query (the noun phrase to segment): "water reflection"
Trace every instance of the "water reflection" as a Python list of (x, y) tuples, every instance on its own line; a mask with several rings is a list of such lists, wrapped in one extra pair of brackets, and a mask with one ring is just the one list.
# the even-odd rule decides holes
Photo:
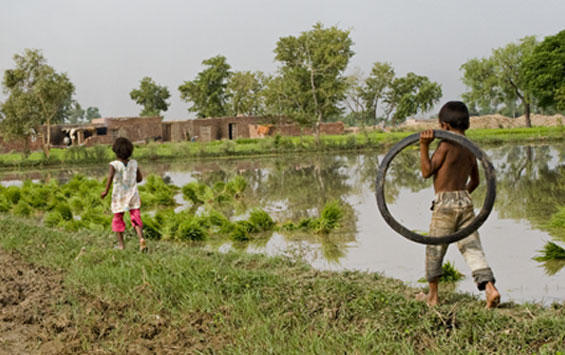
[[(232, 248), (270, 253), (298, 245), (312, 247), (317, 253), (305, 253), (310, 262), (317, 267), (332, 269), (350, 268), (377, 271), (409, 281), (420, 279), (423, 268), (423, 247), (400, 238), (386, 226), (378, 214), (374, 197), (374, 183), (379, 157), (378, 153), (338, 154), (327, 153), (247, 159), (202, 160), (189, 162), (147, 163), (141, 165), (144, 174), (170, 175), (173, 183), (180, 186), (196, 179), (210, 185), (242, 175), (248, 183), (242, 210), (255, 207), (263, 208), (279, 221), (296, 220), (318, 214), (326, 202), (336, 199), (344, 201), (348, 211), (339, 232), (328, 235), (274, 233), (260, 236), (247, 243), (229, 243)], [(548, 220), (565, 202), (565, 145), (550, 145), (528, 146), (507, 145), (485, 150), (495, 167), (497, 174), (497, 198), (494, 211), (481, 230), (485, 241), (487, 254), (501, 273), (500, 282), (507, 283), (506, 292), (516, 295), (516, 299), (531, 300), (550, 296), (537, 294), (539, 287), (523, 286), (539, 284), (541, 277), (533, 267), (546, 272), (548, 285), (565, 288), (565, 279), (562, 270), (565, 265), (564, 261), (536, 262), (531, 260), (548, 240), (564, 243), (564, 236), (547, 227)], [(408, 227), (425, 231), (429, 223), (429, 201), (434, 197), (430, 179), (421, 179), (418, 148), (412, 147), (401, 152), (390, 166), (385, 187), (386, 200), (391, 210), (400, 221), (408, 223)], [(63, 181), (76, 172), (102, 179), (108, 167), (104, 164), (97, 167), (2, 173), (2, 180), (20, 180), (26, 178), (41, 180), (55, 179)], [(476, 207), (480, 209), (486, 190), (484, 177), (480, 186), (473, 194)], [(212, 241), (214, 248), (227, 248), (225, 241)], [(473, 293), (472, 281), (465, 280), (469, 283), (463, 289)], [(530, 271), (514, 277), (517, 269)]]

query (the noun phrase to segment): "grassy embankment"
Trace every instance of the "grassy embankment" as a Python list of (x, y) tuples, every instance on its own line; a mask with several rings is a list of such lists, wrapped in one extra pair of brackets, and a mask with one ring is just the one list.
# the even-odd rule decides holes
[[(335, 135), (321, 136), (319, 146), (313, 136), (293, 137), (271, 137), (260, 139), (240, 139), (233, 141), (215, 141), (206, 143), (192, 142), (164, 143), (151, 143), (137, 146), (134, 155), (137, 160), (171, 159), (192, 157), (197, 158), (259, 155), (266, 154), (280, 154), (302, 152), (359, 150), (385, 148), (395, 143), (414, 132), (407, 131), (389, 132), (380, 132), (376, 131), (364, 134)], [(64, 164), (85, 164), (100, 163), (114, 158), (109, 146), (96, 146), (91, 148), (77, 147), (66, 149), (53, 148), (48, 160), (42, 152), (34, 152), (27, 157), (19, 153), (0, 154), (0, 168), (13, 168), (37, 166), (54, 166)], [(553, 127), (518, 128), (504, 129), (477, 129), (468, 131), (469, 138), (479, 144), (522, 143), (549, 142), (563, 141), (565, 137), (565, 126)]]
[(100, 350), (121, 353), (128, 350), (179, 351), (185, 352), (213, 350), (234, 353), (419, 353), (427, 351), (441, 353), (552, 353), (565, 350), (565, 308), (563, 304), (545, 308), (535, 305), (502, 304), (502, 308), (489, 311), (484, 309), (484, 303), (470, 296), (446, 291), (441, 305), (434, 309), (412, 299), (415, 291), (397, 281), (374, 274), (359, 272), (319, 272), (300, 262), (236, 252), (223, 254), (168, 241), (154, 242), (148, 255), (136, 252), (135, 243), (130, 241), (125, 252), (111, 249), (107, 234), (89, 231), (68, 232), (42, 227), (29, 219), (0, 215), (0, 247), (26, 260), (61, 273), (64, 280), (64, 289), (53, 303), (57, 320), (46, 329), (48, 339), (37, 339), (43, 342), (55, 339), (63, 343), (67, 352)]

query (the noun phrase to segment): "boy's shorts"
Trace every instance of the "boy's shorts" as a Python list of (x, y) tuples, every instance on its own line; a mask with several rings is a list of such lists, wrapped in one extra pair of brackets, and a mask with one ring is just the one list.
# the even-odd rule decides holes
[[(433, 204), (433, 212), (429, 237), (449, 235), (463, 228), (470, 223), (475, 218), (471, 197), (467, 191), (452, 191), (450, 192), (441, 192), (436, 195)], [(475, 282), (480, 290), (484, 289), (487, 282), (495, 282), (494, 275), (486, 259), (480, 240), (478, 232), (476, 231), (456, 243), (459, 250), (463, 256), (467, 265), (470, 267)], [(435, 280), (443, 274), (442, 264), (448, 245), (426, 245), (426, 279), (431, 282)]]
[[(113, 217), (112, 224), (112, 231), (117, 232), (125, 232), (125, 224), (123, 220), (124, 211), (119, 213), (115, 213)], [(132, 227), (138, 226), (142, 227), (143, 225), (140, 214), (140, 209), (133, 209), (129, 211)]]

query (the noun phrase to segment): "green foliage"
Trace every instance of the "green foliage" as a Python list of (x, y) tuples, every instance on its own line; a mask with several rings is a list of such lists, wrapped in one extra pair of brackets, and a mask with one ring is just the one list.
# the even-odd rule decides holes
[[(450, 283), (457, 282), (465, 278), (465, 276), (455, 268), (454, 264), (448, 261), (442, 265), (442, 269), (443, 275), (439, 278), (439, 282), (446, 283)], [(417, 281), (421, 283), (425, 283), (429, 282), (424, 278), (422, 278)]]
[(16, 186), (8, 186), (4, 191), (3, 193), (4, 195), (10, 203), (14, 204), (14, 205), (18, 203), (21, 197), (21, 195), (20, 188)]
[(100, 118), (101, 116), (98, 107), (88, 107), (86, 110), (86, 112), (85, 117), (88, 122), (90, 122), (95, 118)]
[(62, 224), (64, 220), (60, 213), (56, 211), (49, 211), (44, 217), (43, 221), (47, 227), (56, 227), (61, 224)]
[(149, 77), (145, 77), (141, 80), (139, 89), (133, 89), (130, 93), (130, 97), (139, 105), (143, 106), (143, 110), (141, 111), (140, 116), (160, 116), (161, 111), (167, 111), (169, 104), (165, 101), (171, 96), (167, 88), (168, 87), (158, 85)]
[(73, 100), (72, 101), (68, 112), (68, 116), (65, 118), (65, 122), (67, 122), (71, 124), (76, 124), (84, 120), (85, 111), (77, 101)]
[(11, 201), (8, 200), (4, 194), (0, 193), (0, 213), (9, 212), (12, 206), (12, 205)]
[(183, 186), (182, 189), (183, 196), (185, 200), (190, 201), (195, 205), (200, 205), (212, 200), (213, 200), (214, 194), (212, 190), (205, 184), (197, 182), (192, 182)]
[(219, 55), (205, 60), (201, 63), (207, 66), (206, 70), (201, 71), (193, 81), (186, 81), (178, 89), (181, 95), (181, 99), (192, 104), (188, 111), (196, 113), (198, 117), (221, 117), (227, 115), (227, 95), (226, 90), (231, 73), (229, 64), (224, 56)]
[(232, 224), (232, 230), (230, 234), (231, 239), (235, 241), (239, 241), (241, 242), (250, 240), (250, 234), (258, 232), (259, 228), (254, 224), (250, 221), (240, 220)]
[(165, 182), (162, 177), (152, 174), (146, 177), (145, 184), (139, 186), (138, 189), (145, 208), (151, 209), (157, 207), (169, 207), (177, 205), (174, 197), (178, 190), (178, 187)]
[(540, 106), (545, 107), (555, 106), (557, 109), (565, 111), (565, 29), (555, 35), (545, 37), (543, 41), (533, 49), (533, 50), (524, 60), (522, 69), (524, 74), (525, 80)]
[(404, 77), (394, 79), (390, 85), (390, 89), (386, 92), (385, 101), (387, 105), (386, 111), (387, 119), (392, 112), (392, 123), (395, 125), (402, 123), (408, 116), (413, 115), (419, 112), (428, 112), (434, 105), (438, 103), (442, 95), (441, 85), (431, 81), (425, 76), (417, 75), (413, 73), (409, 73)]
[[(430, 81), (427, 77), (409, 73), (404, 77), (396, 78), (391, 64), (375, 62), (368, 78), (363, 81), (359, 74), (354, 74), (348, 78), (348, 90), (344, 101), (351, 112), (350, 119), (354, 121), (360, 121), (362, 126), (366, 124), (377, 124), (381, 121), (397, 125), (403, 122), (406, 118), (419, 112), (427, 112), (438, 102), (442, 95), (441, 86), (437, 83)], [(378, 117), (378, 103), (383, 103), (382, 110), (386, 117)]]
[(201, 226), (197, 219), (191, 218), (179, 224), (178, 228), (175, 234), (175, 238), (182, 241), (202, 241), (208, 238), (208, 234), (206, 230)]
[(226, 89), (226, 95), (229, 99), (227, 106), (228, 106), (227, 113), (234, 116), (244, 115), (245, 116), (255, 116), (262, 115), (265, 111), (264, 101), (262, 92), (266, 78), (262, 72), (255, 72), (246, 71), (242, 72), (234, 72), (230, 77)]
[(55, 211), (58, 212), (65, 221), (68, 221), (73, 219), (73, 215), (71, 209), (67, 203), (63, 201), (60, 201), (55, 207)]
[(479, 59), (474, 58), (463, 64), (460, 68), (463, 72), (463, 82), (470, 90), (462, 95), (464, 100), (469, 106), (472, 112), (486, 113), (497, 112), (502, 104), (507, 107), (515, 106), (517, 101), (521, 103), (526, 113), (527, 125), (529, 121), (529, 115), (532, 99), (527, 78), (523, 72), (524, 61), (533, 51), (536, 45), (535, 36), (523, 37), (518, 43), (511, 43), (503, 47), (494, 49), (490, 57)]
[(554, 214), (552, 214), (548, 223), (543, 226), (550, 231), (554, 235), (561, 238), (565, 238), (565, 206), (561, 206)]
[(329, 201), (324, 207), (322, 211), (316, 227), (316, 232), (321, 233), (328, 233), (339, 226), (339, 222), (343, 215), (343, 210), (341, 206), (339, 201)]
[[(182, 345), (185, 352), (263, 353), (268, 348), (274, 353), (304, 353), (307, 348), (316, 353), (509, 353), (557, 353), (562, 350), (565, 331), (564, 306), (559, 303), (549, 307), (529, 303), (521, 305), (506, 301), (501, 310), (485, 310), (483, 301), (465, 293), (449, 291), (442, 293), (442, 303), (432, 309), (412, 297), (418, 291), (402, 282), (373, 273), (351, 271), (341, 272), (316, 270), (306, 264), (281, 257), (274, 258), (235, 251), (220, 253), (175, 243), (161, 242), (147, 254), (136, 253), (136, 243), (128, 243), (126, 252), (109, 249), (107, 233), (86, 232), (72, 233), (44, 228), (18, 218), (0, 216), (0, 243), (3, 249), (44, 268), (45, 273), (55, 269), (65, 285), (53, 300), (62, 299), (56, 308), (55, 319), (72, 319), (72, 327), (59, 327), (58, 335), (68, 340), (66, 349), (70, 352), (103, 352), (110, 348), (117, 353), (127, 353), (132, 345), (123, 339), (137, 339), (158, 332), (151, 341), (135, 343), (137, 352), (149, 352), (156, 346), (171, 348)], [(110, 322), (115, 327), (100, 339), (100, 330)], [(213, 327), (199, 326), (199, 319), (221, 326)], [(304, 337), (305, 329), (316, 336)], [(84, 245), (85, 250), (78, 259), (77, 254)], [(197, 320), (195, 328), (186, 320)], [(203, 344), (200, 339), (214, 339)]]
[(324, 28), (321, 23), (316, 23), (311, 30), (302, 32), (299, 37), (291, 36), (279, 38), (275, 50), (275, 59), (281, 63), (279, 70), (280, 76), (269, 80), (267, 84), (269, 88), (267, 101), (271, 102), (270, 106), (275, 108), (273, 114), (285, 114), (300, 124), (312, 126), (324, 121), (330, 116), (341, 113), (340, 103), (344, 97), (347, 86), (343, 74), (353, 54), (351, 47), (353, 43), (349, 35), (349, 31), (339, 29), (335, 26)]
[(19, 200), (17, 204), (14, 206), (13, 210), (13, 214), (17, 216), (30, 216), (32, 212), (32, 209), (30, 205), (23, 200)]
[(154, 240), (160, 240), (162, 236), (161, 227), (154, 218), (147, 214), (143, 214), (142, 216), (143, 226), (143, 230), (144, 238)]
[(39, 133), (43, 124), (47, 124), (47, 139), (51, 138), (49, 128), (51, 123), (61, 122), (68, 116), (72, 102), (71, 98), (75, 89), (67, 75), (58, 73), (47, 63), (40, 50), (26, 49), (22, 55), (18, 54), (14, 55), (15, 68), (6, 70), (4, 74), (3, 87), (9, 98), (0, 107), (4, 117), (0, 126), (4, 134), (8, 137), (24, 138), (27, 145), (27, 140), (31, 135)]
[(547, 261), (561, 259), (565, 259), (565, 249), (553, 242), (549, 241), (545, 245), (543, 250), (539, 251), (542, 255), (535, 257), (534, 256), (534, 260), (539, 261)]
[(275, 225), (275, 223), (272, 219), (270, 215), (262, 209), (256, 208), (251, 211), (250, 216), (248, 220), (250, 224), (256, 226), (259, 231), (268, 231), (272, 230)]

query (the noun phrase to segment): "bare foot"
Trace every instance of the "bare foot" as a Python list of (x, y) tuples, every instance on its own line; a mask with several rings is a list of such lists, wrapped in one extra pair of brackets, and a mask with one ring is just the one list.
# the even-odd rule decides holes
[(145, 252), (146, 253), (148, 251), (145, 239), (141, 238), (139, 242), (140, 242), (140, 250), (141, 252)]
[(487, 309), (491, 309), (497, 307), (500, 302), (500, 295), (498, 291), (492, 282), (488, 282), (486, 285), (485, 289), (486, 299), (486, 307)]
[(422, 292), (419, 292), (415, 297), (415, 299), (422, 302), (425, 302), (429, 305), (427, 306), (433, 307), (437, 305), (438, 301), (438, 299), (436, 295), (435, 297), (431, 294), (426, 294)]

